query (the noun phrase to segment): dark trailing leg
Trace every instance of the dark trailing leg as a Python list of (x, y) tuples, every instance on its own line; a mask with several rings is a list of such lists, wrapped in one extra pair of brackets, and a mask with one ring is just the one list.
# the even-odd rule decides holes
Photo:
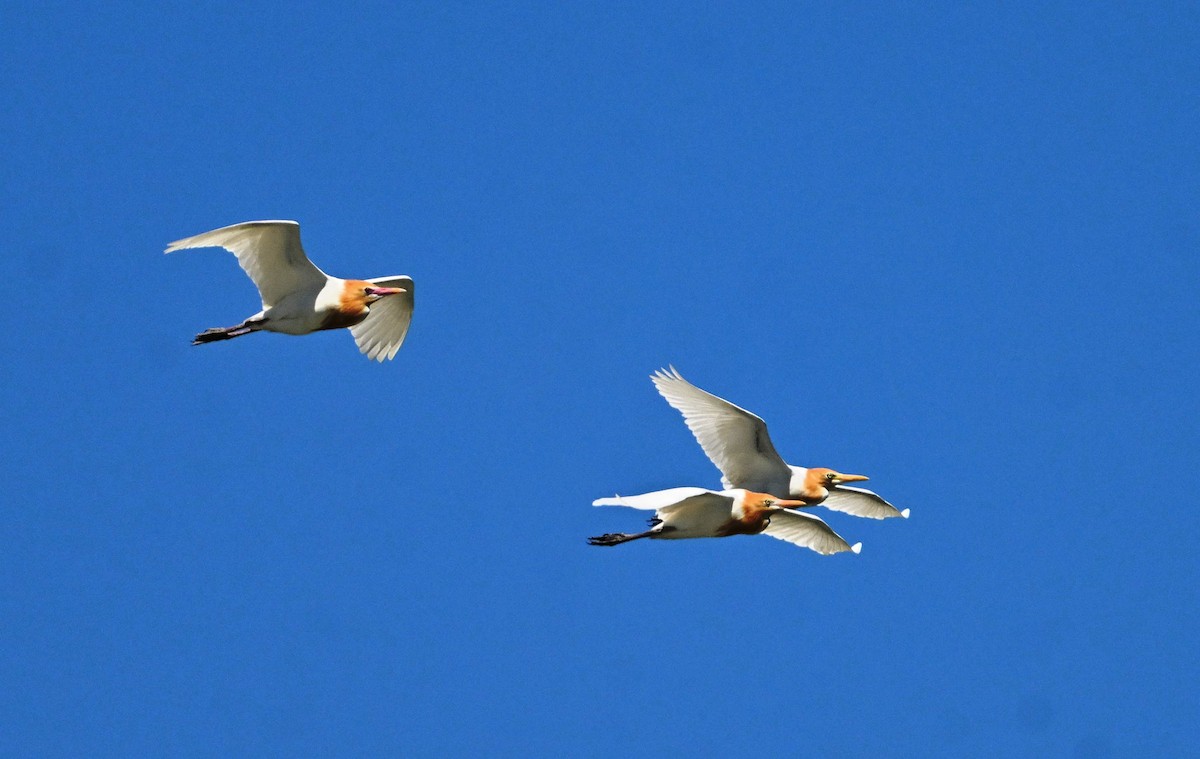
[(257, 331), (258, 325), (244, 322), (234, 327), (220, 328), (212, 328), (196, 335), (192, 344), (196, 345), (223, 340), (230, 339)]
[(630, 541), (651, 536), (654, 532), (654, 530), (636, 534), (616, 533), (610, 533), (599, 536), (590, 537), (588, 541), (590, 545), (607, 546), (611, 546)]

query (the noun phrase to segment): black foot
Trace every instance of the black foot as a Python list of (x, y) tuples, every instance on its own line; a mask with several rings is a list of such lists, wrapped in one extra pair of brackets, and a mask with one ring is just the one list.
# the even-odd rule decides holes
[(231, 330), (227, 328), (212, 328), (198, 334), (194, 338), (192, 344), (197, 345), (232, 338), (230, 334)]
[(212, 328), (198, 334), (193, 338), (192, 345), (198, 345), (206, 343), (229, 339), (253, 332), (253, 328), (243, 325), (238, 326), (226, 328)]
[(612, 546), (633, 539), (634, 536), (620, 533), (610, 533), (599, 536), (589, 537), (588, 540), (589, 545), (606, 546)]

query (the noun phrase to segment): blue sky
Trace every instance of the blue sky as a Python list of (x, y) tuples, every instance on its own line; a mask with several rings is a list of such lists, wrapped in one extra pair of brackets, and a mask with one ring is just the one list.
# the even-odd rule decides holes
[[(0, 753), (19, 755), (632, 755), (1115, 756), (1186, 754), (1199, 739), (1197, 686), (1197, 247), (1200, 11), (1186, 3), (1019, 6), (782, 4), (369, 5), (340, 10), (305, 4), (13, 3), (0, 26), (0, 218), (9, 325), (0, 334), (3, 423), (0, 526)], [(914, 517), (877, 523), (834, 514), (828, 520), (864, 552), (825, 558), (763, 537), (589, 548), (586, 536), (638, 526), (639, 513), (589, 506), (597, 496), (717, 482), (716, 473), (646, 375), (671, 362), (695, 383), (760, 413), (789, 461), (870, 474), (872, 486)], [(410, 273), (419, 287), (413, 329), (395, 362), (368, 363), (346, 333), (253, 337), (194, 349), (190, 336), (256, 311), (255, 290), (220, 250), (161, 255), (169, 240), (261, 217), (297, 219), (316, 263), (344, 277)]]

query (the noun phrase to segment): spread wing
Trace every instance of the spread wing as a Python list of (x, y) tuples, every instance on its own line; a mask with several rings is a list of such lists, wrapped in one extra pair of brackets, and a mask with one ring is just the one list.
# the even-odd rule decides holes
[(828, 497), (819, 504), (831, 510), (866, 518), (879, 519), (898, 517), (909, 518), (910, 509), (900, 510), (872, 491), (860, 488), (839, 485), (829, 489)]
[(660, 393), (668, 403), (682, 414), (687, 425), (712, 463), (721, 471), (725, 488), (743, 488), (760, 492), (785, 492), (792, 473), (772, 444), (764, 421), (756, 415), (687, 382), (672, 366), (669, 370), (658, 370), (651, 378)]
[(593, 506), (622, 506), (636, 509), (657, 511), (670, 510), (690, 502), (694, 499), (705, 500), (713, 497), (727, 501), (727, 497), (719, 493), (702, 488), (692, 487), (678, 487), (639, 495), (598, 499), (593, 502)]
[(821, 519), (812, 515), (792, 510), (772, 512), (768, 525), (763, 534), (804, 547), (825, 555), (848, 551), (858, 554), (861, 549), (861, 542), (851, 546)]
[(307, 289), (319, 289), (327, 279), (326, 275), (310, 261), (301, 246), (299, 224), (294, 221), (273, 220), (269, 221), (251, 221), (225, 227), (170, 243), (166, 249), (166, 253), (188, 248), (221, 247), (234, 254), (240, 265), (254, 283), (259, 291), (264, 310), (270, 308), (292, 292)]
[(366, 319), (349, 328), (361, 352), (369, 358), (382, 362), (393, 358), (401, 346), (409, 329), (414, 307), (414, 282), (409, 276), (392, 276), (366, 280), (381, 286), (403, 288), (405, 292), (384, 297), (370, 306), (370, 311)]

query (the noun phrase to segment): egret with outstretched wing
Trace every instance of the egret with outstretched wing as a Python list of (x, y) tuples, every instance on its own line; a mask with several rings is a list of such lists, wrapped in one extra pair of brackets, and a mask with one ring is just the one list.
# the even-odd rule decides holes
[(655, 372), (651, 377), (660, 394), (680, 413), (707, 456), (722, 474), (723, 486), (767, 493), (780, 498), (798, 499), (805, 506), (820, 505), (856, 516), (877, 519), (909, 516), (909, 509), (900, 510), (873, 492), (843, 483), (868, 480), (863, 475), (845, 474), (826, 468), (807, 468), (788, 465), (777, 452), (769, 437), (766, 423), (756, 415), (697, 387), (684, 379), (673, 367)]
[(591, 545), (611, 546), (641, 538), (664, 539), (680, 539), (765, 534), (812, 550), (824, 555), (848, 551), (858, 553), (861, 549), (861, 542), (851, 546), (821, 519), (812, 515), (790, 510), (805, 505), (802, 501), (781, 499), (769, 494), (733, 489), (719, 492), (693, 487), (680, 487), (634, 496), (597, 499), (592, 505), (599, 506), (613, 505), (655, 511), (650, 530), (639, 533), (610, 533), (588, 539)]
[(406, 336), (414, 309), (414, 286), (410, 276), (392, 276), (361, 280), (330, 277), (311, 262), (301, 246), (299, 225), (296, 221), (272, 220), (244, 222), (176, 241), (168, 245), (165, 252), (194, 248), (219, 247), (233, 253), (260, 293), (262, 310), (233, 327), (209, 329), (196, 335), (192, 343), (197, 345), (232, 338), (259, 331), (299, 335), (330, 329), (349, 328), (361, 352), (371, 359), (382, 362), (395, 356)]

